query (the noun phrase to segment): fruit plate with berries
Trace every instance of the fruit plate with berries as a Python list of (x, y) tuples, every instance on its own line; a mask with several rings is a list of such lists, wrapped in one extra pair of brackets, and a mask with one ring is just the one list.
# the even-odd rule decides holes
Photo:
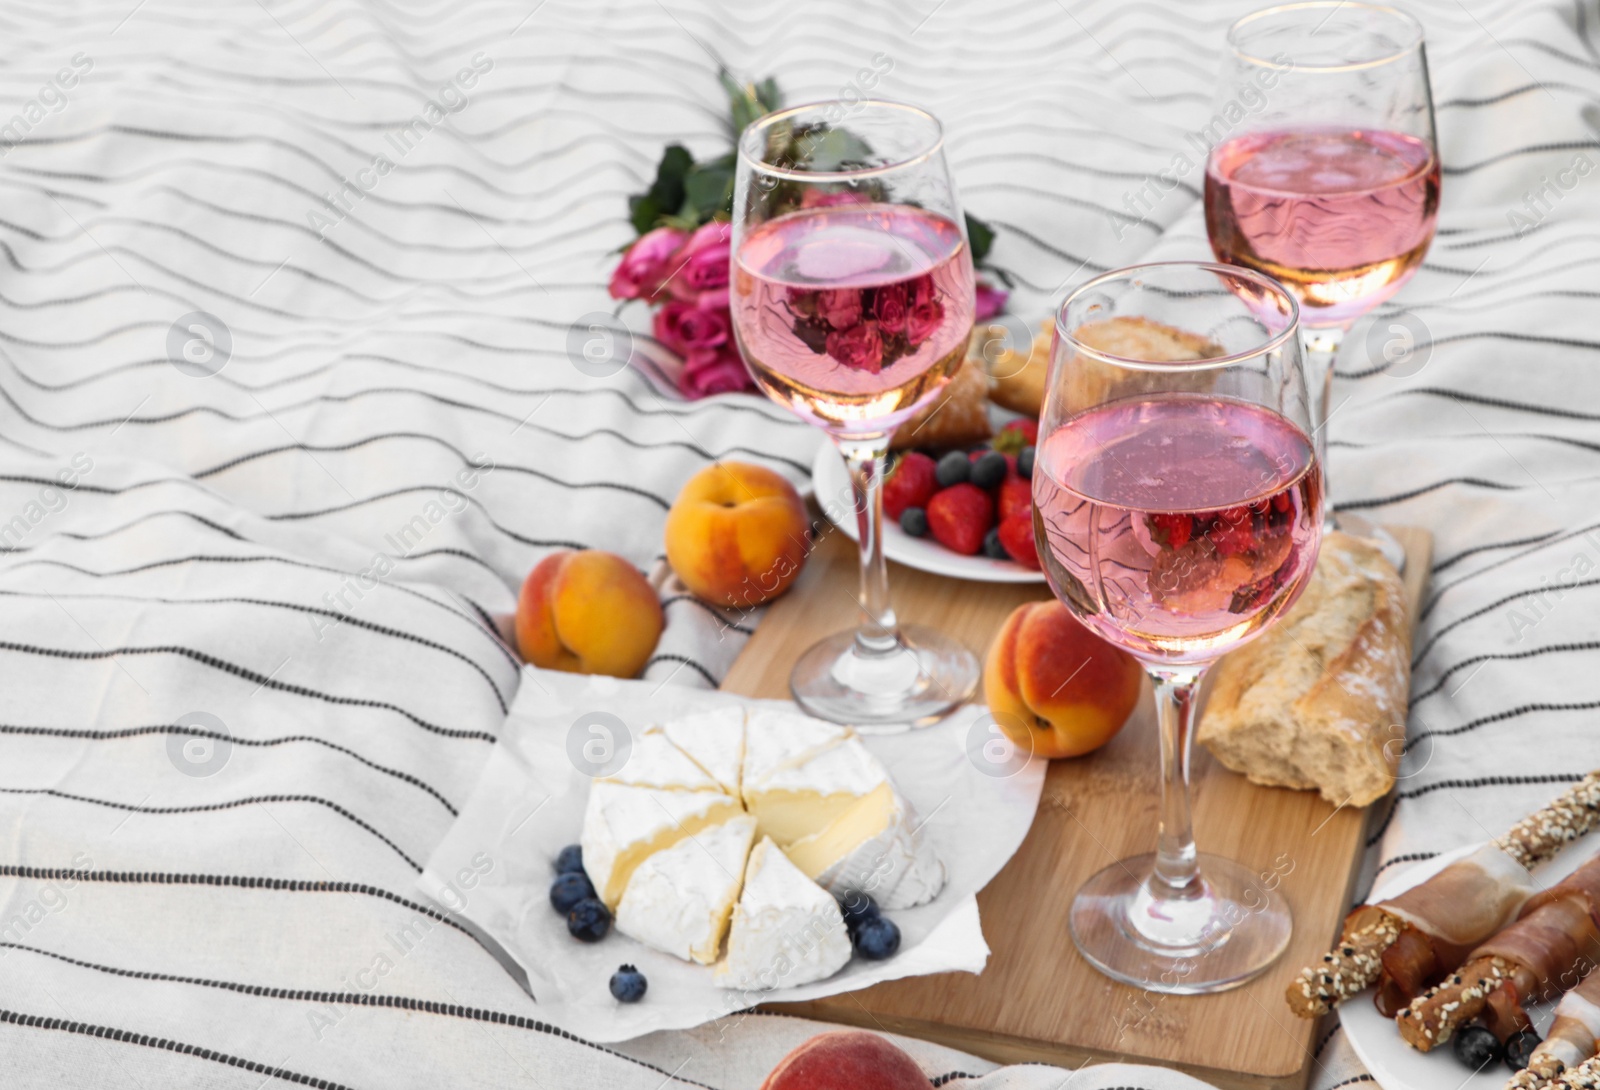
[[(1528, 1054), (1548, 1032), (1553, 1022), (1556, 1000), (1528, 1001), (1524, 1007), (1533, 1025), (1502, 1040), (1477, 1021), (1457, 1031), (1449, 1041), (1424, 1054), (1403, 1042), (1395, 1023), (1377, 1011), (1370, 988), (1354, 996), (1340, 1008), (1340, 1019), (1355, 1052), (1384, 1090), (1433, 1090), (1438, 1087), (1457, 1087), (1461, 1090), (1502, 1090), (1527, 1061)], [(1484, 846), (1480, 841), (1418, 862), (1377, 883), (1367, 902), (1376, 903), (1394, 897)], [(1566, 877), (1600, 850), (1600, 832), (1592, 832), (1564, 847), (1560, 853), (1533, 873), (1538, 888), (1546, 888)]]
[[(948, 577), (984, 582), (1035, 583), (1044, 581), (1034, 545), (1031, 488), (1036, 424), (1018, 419), (1002, 427), (991, 443), (976, 448), (939, 452), (908, 450), (893, 455), (884, 487), (884, 551), (888, 558), (913, 568)], [(822, 444), (812, 466), (814, 495), (826, 516), (855, 541), (858, 537), (849, 473), (833, 444)]]
[(448, 916), (521, 973), (542, 1017), (590, 1041), (609, 1042), (726, 1018), (761, 1003), (813, 1000), (908, 976), (981, 970), (989, 957), (975, 898), (1021, 845), (1039, 803), (1046, 762), (994, 744), (997, 732), (984, 707), (974, 704), (915, 734), (868, 737), (803, 715), (793, 703), (528, 667), (510, 715), (471, 795), (425, 867), (419, 886)]

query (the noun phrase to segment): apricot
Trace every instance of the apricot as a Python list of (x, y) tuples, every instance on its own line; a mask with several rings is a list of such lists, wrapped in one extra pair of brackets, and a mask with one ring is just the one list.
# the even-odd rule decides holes
[(698, 597), (718, 606), (744, 608), (761, 604), (782, 594), (802, 571), (809, 549), (809, 521), (805, 505), (795, 488), (783, 476), (757, 465), (723, 461), (701, 470), (684, 485), (668, 513), (665, 528), (665, 544), (668, 561), (682, 582)]
[(515, 621), (516, 642), (524, 660), (538, 667), (578, 673), (633, 677), (641, 671), (657, 644), (665, 622), (658, 595), (638, 569), (616, 554), (594, 550), (561, 550), (542, 559), (529, 574), (520, 592)]
[(985, 697), (997, 726), (1024, 751), (1048, 758), (1073, 757), (1093, 751), (1114, 736), (1127, 720), (1139, 701), (1144, 670), (1130, 654), (1103, 641), (1077, 621), (1066, 606), (1054, 600), (1024, 604), (1012, 612), (989, 648), (984, 673)]
[(827, 1032), (807, 1040), (782, 1059), (761, 1084), (760, 1090), (928, 1090), (930, 1080), (910, 1056), (892, 1043), (874, 1033), (853, 1030)]

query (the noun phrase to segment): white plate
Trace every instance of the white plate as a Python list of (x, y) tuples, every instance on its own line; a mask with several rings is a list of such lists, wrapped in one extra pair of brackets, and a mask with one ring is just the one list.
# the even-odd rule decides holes
[[(1009, 560), (996, 560), (980, 555), (967, 557), (947, 549), (930, 538), (920, 539), (908, 535), (894, 522), (885, 518), (884, 551), (888, 558), (913, 568), (954, 578), (997, 583), (1043, 583), (1043, 572), (1025, 568)], [(827, 517), (853, 540), (859, 540), (849, 474), (843, 459), (830, 441), (820, 446), (812, 468), (814, 496)]]
[[(1512, 1072), (1501, 1062), (1474, 1074), (1456, 1058), (1449, 1042), (1426, 1054), (1406, 1046), (1393, 1022), (1383, 1017), (1373, 1004), (1370, 987), (1341, 1006), (1341, 1020), (1352, 1048), (1384, 1090), (1503, 1090)], [(1368, 902), (1386, 900), (1413, 886), (1481, 846), (1474, 843), (1417, 864), (1385, 879), (1377, 885)], [(1581, 838), (1536, 872), (1536, 879), (1542, 887), (1560, 880), (1593, 855), (1600, 842), (1600, 831)], [(1548, 1031), (1555, 1005), (1555, 1001), (1530, 1005), (1527, 1009), (1541, 1037)]]

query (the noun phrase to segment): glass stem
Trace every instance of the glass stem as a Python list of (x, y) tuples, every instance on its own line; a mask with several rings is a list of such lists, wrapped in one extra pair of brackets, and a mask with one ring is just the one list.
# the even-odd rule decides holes
[(1307, 381), (1312, 434), (1315, 456), (1322, 472), (1322, 492), (1324, 499), (1324, 533), (1338, 529), (1329, 483), (1328, 439), (1333, 377), (1338, 353), (1349, 327), (1345, 325), (1310, 327), (1302, 325), (1301, 331)]
[(887, 572), (882, 540), (882, 486), (887, 466), (888, 436), (865, 440), (835, 440), (848, 466), (858, 527), (859, 557), (859, 605), (866, 619), (855, 635), (857, 653), (870, 658), (897, 652), (900, 646), (896, 616), (889, 600)]
[(1161, 801), (1159, 835), (1151, 894), (1156, 900), (1197, 896), (1199, 874), (1190, 807), (1189, 780), (1195, 699), (1205, 666), (1166, 666), (1150, 668), (1158, 715), (1161, 770)]

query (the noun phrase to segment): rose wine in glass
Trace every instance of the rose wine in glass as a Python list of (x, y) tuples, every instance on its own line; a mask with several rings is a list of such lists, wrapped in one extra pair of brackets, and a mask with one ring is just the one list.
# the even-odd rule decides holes
[(790, 675), (791, 692), (806, 712), (872, 733), (931, 724), (966, 701), (975, 692), (980, 671), (974, 653), (949, 635), (899, 625), (889, 601), (882, 543), (882, 484), (891, 432), (935, 398), (964, 358), (975, 312), (974, 275), (960, 209), (945, 161), (939, 123), (922, 110), (888, 101), (824, 102), (775, 112), (749, 125), (739, 139), (736, 169), (730, 302), (735, 332), (745, 364), (766, 394), (828, 434), (849, 466), (859, 545), (861, 627), (825, 639), (800, 655)]
[[(1212, 122), (1203, 128), (1210, 149), (1203, 195), (1208, 232), (1216, 259), (1267, 273), (1295, 294), (1301, 307), (1302, 338), (1314, 397), (1312, 428), (1326, 487), (1327, 422), (1335, 360), (1350, 325), (1393, 296), (1421, 264), (1434, 237), (1440, 193), (1440, 170), (1423, 30), (1414, 18), (1387, 6), (1350, 0), (1313, 0), (1270, 7), (1239, 19), (1228, 31), (1229, 50), (1214, 98)], [(1361, 518), (1346, 515), (1344, 527), (1373, 539), (1399, 568), (1405, 555), (1391, 536)], [(1332, 505), (1327, 506), (1328, 529), (1336, 528)]]
[(1054, 583), (1080, 602), (1082, 621), (1098, 634), (1139, 654), (1171, 661), (1205, 660), (1269, 624), (1290, 601), (1311, 570), (1319, 537), (1311, 515), (1321, 507), (1312, 448), (1303, 431), (1269, 408), (1223, 397), (1176, 393), (1118, 401), (1080, 414), (1047, 436), (1037, 452), (1035, 493), (1038, 530), (1049, 548), (1040, 553)]
[(915, 207), (866, 203), (797, 211), (766, 222), (745, 235), (735, 255), (735, 306), (741, 346), (750, 370), (766, 393), (818, 427), (847, 434), (863, 425), (872, 430), (899, 425), (939, 389), (963, 359), (974, 318), (973, 272), (961, 229), (948, 219)]
[(1293, 130), (1249, 134), (1224, 142), (1214, 150), (1206, 173), (1205, 204), (1208, 232), (1219, 260), (1254, 268), (1274, 277), (1295, 293), (1302, 307), (1302, 323), (1345, 325), (1392, 296), (1421, 264), (1435, 232), (1441, 167), (1429, 144), (1405, 133), (1334, 130)]
[(1204, 672), (1220, 655), (1266, 631), (1297, 598), (1314, 568), (1322, 531), (1322, 490), (1313, 442), (1295, 299), (1281, 284), (1252, 271), (1224, 265), (1171, 263), (1138, 266), (1100, 276), (1069, 296), (1058, 315), (1033, 478), (1035, 539), (1050, 588), (1084, 625), (1142, 661), (1153, 682), (1160, 731), (1161, 795), (1157, 852), (1117, 862), (1090, 878), (1073, 900), (1069, 917), (1074, 943), (1106, 975), (1152, 991), (1193, 994), (1238, 986), (1266, 968), (1285, 948), (1293, 925), (1281, 892), (1235, 862), (1195, 850), (1187, 786), (1195, 697)]

